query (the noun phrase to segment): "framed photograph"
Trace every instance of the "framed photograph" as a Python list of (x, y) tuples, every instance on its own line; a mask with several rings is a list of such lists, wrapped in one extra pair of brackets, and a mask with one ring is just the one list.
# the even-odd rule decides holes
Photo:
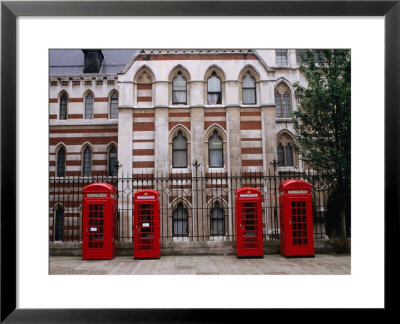
[[(398, 173), (399, 158), (399, 108), (400, 6), (399, 1), (186, 1), (132, 1), (119, 2), (105, 1), (1, 1), (1, 320), (7, 323), (52, 322), (85, 323), (91, 321), (124, 323), (129, 322), (230, 322), (240, 313), (252, 316), (265, 316), (269, 308), (393, 308), (391, 296), (398, 280), (388, 262), (396, 255), (394, 238), (399, 235)], [(48, 210), (49, 149), (48, 144), (49, 72), (49, 49), (88, 48), (184, 48), (350, 48), (352, 53), (352, 114), (352, 215), (356, 213), (352, 242), (352, 272), (350, 276), (297, 276), (275, 277), (249, 276), (216, 278), (212, 276), (177, 276), (167, 279), (161, 276), (91, 276), (49, 275), (48, 262), (49, 236), (48, 218), (42, 210)], [(303, 291), (301, 297), (284, 299), (284, 289), (292, 289), (294, 284)], [(215, 164), (224, 163), (223, 150), (215, 152)], [(245, 293), (254, 296), (255, 301), (240, 301)], [(218, 92), (209, 96), (218, 103)], [(180, 92), (174, 100), (183, 100)], [(365, 291), (366, 279), (369, 283), (369, 291)], [(178, 159), (174, 162), (179, 166), (183, 163)], [(326, 296), (324, 302), (316, 296)]]

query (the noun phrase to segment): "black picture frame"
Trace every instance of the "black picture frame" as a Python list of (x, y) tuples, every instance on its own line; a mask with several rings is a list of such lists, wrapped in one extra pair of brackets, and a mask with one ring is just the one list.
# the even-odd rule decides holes
[(392, 310), (395, 306), (396, 288), (399, 282), (395, 267), (387, 266), (398, 254), (397, 244), (393, 244), (399, 233), (399, 156), (400, 152), (399, 141), (400, 68), (399, 64), (400, 52), (400, 1), (273, 1), (269, 0), (249, 1), (170, 1), (98, 1), (94, 7), (93, 2), (85, 1), (1, 1), (1, 8), (1, 322), (8, 323), (113, 323), (147, 323), (151, 322), (178, 323), (233, 322), (239, 316), (254, 318), (266, 316), (263, 309), (214, 309), (210, 310), (188, 309), (42, 309), (16, 309), (16, 194), (17, 190), (16, 175), (16, 54), (16, 19), (20, 16), (385, 16), (385, 152), (384, 156), (385, 166), (384, 186), (385, 194), (384, 206), (385, 214), (385, 310)]

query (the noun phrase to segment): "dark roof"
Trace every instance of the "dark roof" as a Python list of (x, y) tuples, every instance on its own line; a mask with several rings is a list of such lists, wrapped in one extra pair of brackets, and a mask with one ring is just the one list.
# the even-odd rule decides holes
[[(78, 75), (83, 74), (84, 62), (84, 55), (81, 49), (49, 49), (49, 75)], [(132, 49), (103, 49), (102, 51), (104, 58), (99, 74), (114, 74), (119, 72), (129, 63), (136, 51)]]

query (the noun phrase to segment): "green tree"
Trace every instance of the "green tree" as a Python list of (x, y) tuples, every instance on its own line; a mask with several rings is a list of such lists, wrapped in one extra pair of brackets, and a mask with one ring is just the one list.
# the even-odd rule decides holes
[(303, 86), (298, 82), (294, 84), (296, 96), (299, 104), (299, 109), (293, 113), (294, 125), (297, 134), (299, 155), (309, 168), (328, 173), (334, 189), (331, 197), (335, 202), (337, 209), (336, 221), (339, 227), (335, 233), (346, 236), (346, 221), (350, 222), (350, 212), (351, 140), (351, 59), (350, 50), (328, 49), (321, 50), (301, 50), (301, 59), (300, 70), (307, 82), (307, 86)]

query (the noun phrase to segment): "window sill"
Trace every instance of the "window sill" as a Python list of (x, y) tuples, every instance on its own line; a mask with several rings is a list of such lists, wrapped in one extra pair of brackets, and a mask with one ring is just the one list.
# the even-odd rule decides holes
[(292, 66), (288, 65), (283, 66), (283, 65), (281, 66), (274, 66), (270, 67), (273, 69), (277, 69), (279, 70), (279, 69), (283, 70), (284, 69), (289, 70), (287, 69), (292, 70), (297, 70), (299, 66), (297, 65)]
[(97, 118), (93, 119), (79, 119), (59, 120), (50, 120), (50, 126), (54, 126), (75, 125), (80, 125), (84, 126), (97, 125), (103, 125), (107, 124), (111, 125), (118, 124), (118, 119), (110, 119)]
[(260, 107), (260, 104), (259, 106), (256, 102), (255, 104), (241, 104), (240, 107), (243, 108), (256, 108)]
[(278, 167), (278, 173), (293, 173), (300, 172), (300, 171), (299, 167), (292, 166), (289, 166), (285, 167)]
[(292, 118), (276, 118), (276, 122), (279, 123), (285, 123), (290, 122), (290, 123), (292, 122)]
[(225, 105), (223, 104), (216, 104), (214, 105), (208, 104), (203, 107), (208, 108), (218, 108), (225, 107)]
[(187, 167), (177, 168), (179, 167), (172, 167), (171, 170), (171, 172), (175, 174), (184, 173), (189, 173), (190, 171), (191, 170)]
[(212, 172), (225, 171), (226, 169), (226, 167), (224, 166), (222, 167), (208, 167), (208, 172)]

